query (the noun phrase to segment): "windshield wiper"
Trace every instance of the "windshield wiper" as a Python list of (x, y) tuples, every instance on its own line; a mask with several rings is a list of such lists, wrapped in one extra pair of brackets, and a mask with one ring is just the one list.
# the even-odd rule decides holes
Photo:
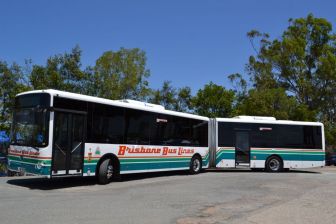
[(38, 151), (39, 151), (39, 148), (35, 147), (36, 146), (32, 146), (30, 147)]

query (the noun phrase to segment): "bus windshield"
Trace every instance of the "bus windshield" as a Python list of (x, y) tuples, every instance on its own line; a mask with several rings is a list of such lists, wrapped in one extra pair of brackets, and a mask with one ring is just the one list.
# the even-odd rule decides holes
[(50, 103), (50, 95), (43, 93), (41, 94), (29, 94), (16, 97), (15, 102), (15, 106), (13, 119), (12, 134), (12, 144), (25, 146), (40, 147), (45, 147), (48, 145), (49, 121), (49, 115), (50, 113), (47, 108), (49, 107)]
[(49, 112), (47, 109), (33, 108), (23, 108), (21, 109), (17, 109), (14, 114), (13, 131), (12, 140), (12, 144), (27, 146), (44, 147), (48, 145), (49, 116)]

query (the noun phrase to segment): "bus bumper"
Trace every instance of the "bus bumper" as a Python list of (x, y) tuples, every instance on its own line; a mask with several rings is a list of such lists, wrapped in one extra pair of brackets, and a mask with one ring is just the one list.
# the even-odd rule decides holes
[(50, 166), (43, 165), (43, 163), (35, 163), (37, 164), (31, 163), (27, 163), (14, 160), (8, 159), (7, 166), (8, 170), (15, 172), (21, 173), (22, 175), (27, 174), (37, 175), (48, 176), (50, 175)]

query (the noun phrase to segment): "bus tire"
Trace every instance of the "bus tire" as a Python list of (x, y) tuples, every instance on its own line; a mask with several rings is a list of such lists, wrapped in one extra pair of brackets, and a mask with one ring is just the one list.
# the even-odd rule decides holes
[(197, 174), (201, 172), (202, 168), (202, 161), (200, 156), (198, 155), (194, 155), (191, 160), (190, 162), (189, 173), (192, 174)]
[(115, 172), (113, 160), (110, 158), (106, 158), (105, 160), (100, 163), (98, 174), (98, 183), (101, 184), (107, 184), (111, 182), (114, 176), (114, 172)]
[(277, 156), (270, 156), (267, 160), (265, 165), (267, 173), (268, 172), (281, 172), (283, 169), (283, 163), (281, 158)]

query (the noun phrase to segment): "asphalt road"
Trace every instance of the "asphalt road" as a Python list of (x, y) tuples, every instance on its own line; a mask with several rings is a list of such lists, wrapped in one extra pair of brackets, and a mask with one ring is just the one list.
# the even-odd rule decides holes
[(126, 175), (121, 182), (114, 182), (108, 185), (101, 186), (96, 184), (94, 178), (66, 179), (59, 179), (51, 181), (45, 179), (24, 177), (14, 178), (0, 177), (0, 224), (27, 223), (58, 223), (84, 224), (89, 223), (143, 223), (147, 224), (170, 223), (186, 224), (193, 223), (205, 224), (210, 223), (292, 223), (336, 223), (336, 167), (314, 169), (277, 173), (252, 172), (244, 170), (222, 171), (210, 171), (194, 176), (181, 172), (173, 172), (150, 174)]

